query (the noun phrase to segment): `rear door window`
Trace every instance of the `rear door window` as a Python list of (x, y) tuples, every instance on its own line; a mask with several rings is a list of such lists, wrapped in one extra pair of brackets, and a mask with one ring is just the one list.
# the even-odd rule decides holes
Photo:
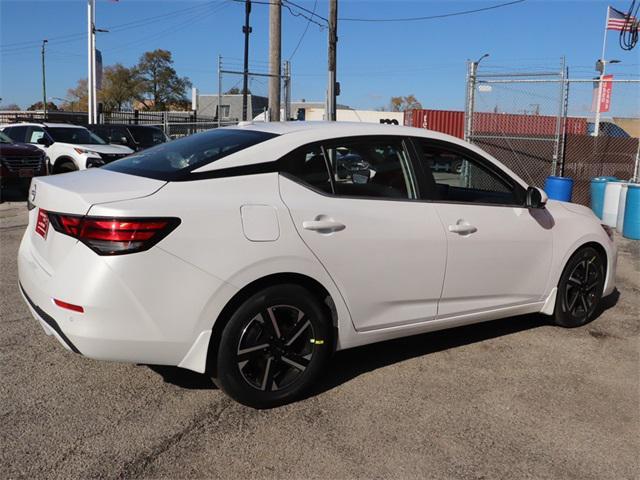
[(251, 130), (229, 129), (214, 129), (153, 147), (109, 164), (101, 168), (109, 170), (163, 180), (185, 180), (189, 178), (188, 174), (194, 170), (224, 157), (278, 136), (272, 133)]
[(409, 158), (402, 137), (357, 137), (325, 143), (324, 149), (331, 171), (334, 183), (335, 194), (343, 196), (356, 196), (405, 199), (417, 199)]

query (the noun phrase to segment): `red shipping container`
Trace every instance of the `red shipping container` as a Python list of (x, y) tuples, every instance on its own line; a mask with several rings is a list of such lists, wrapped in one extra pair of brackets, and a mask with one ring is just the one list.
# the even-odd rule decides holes
[[(556, 128), (556, 116), (493, 113), (475, 112), (473, 122), (473, 129), (475, 134), (481, 134), (528, 136), (555, 136)], [(464, 112), (458, 111), (419, 109), (405, 111), (404, 118), (404, 125), (432, 130), (455, 136), (459, 138), (464, 138)], [(572, 134), (587, 135), (587, 120), (584, 118), (568, 117), (566, 123), (566, 134)]]
[(413, 110), (405, 111), (404, 120), (404, 125), (413, 127), (429, 129), (461, 138), (464, 138), (464, 112), (460, 111), (434, 110), (424, 109)]

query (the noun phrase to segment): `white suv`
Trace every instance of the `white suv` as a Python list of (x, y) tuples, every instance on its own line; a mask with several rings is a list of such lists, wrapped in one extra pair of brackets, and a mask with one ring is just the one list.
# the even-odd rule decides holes
[(0, 126), (0, 130), (15, 141), (34, 144), (45, 151), (50, 160), (50, 172), (55, 174), (94, 167), (98, 167), (131, 154), (133, 150), (125, 146), (111, 145), (84, 127), (75, 125), (59, 123), (17, 123)]

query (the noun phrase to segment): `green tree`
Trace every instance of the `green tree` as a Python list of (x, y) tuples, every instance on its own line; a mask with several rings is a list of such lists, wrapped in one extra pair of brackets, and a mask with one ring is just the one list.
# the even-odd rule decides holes
[(186, 77), (179, 77), (173, 67), (173, 61), (171, 52), (166, 50), (159, 49), (143, 54), (135, 68), (140, 80), (140, 90), (136, 99), (148, 110), (165, 110), (173, 104), (180, 104), (187, 101), (186, 94), (187, 89), (191, 87), (191, 81)]
[(416, 109), (421, 109), (422, 105), (417, 99), (414, 94), (410, 94), (406, 96), (391, 97), (390, 104), (391, 111), (402, 111)]
[[(44, 105), (42, 101), (39, 101), (35, 103), (28, 107), (27, 111), (32, 111), (43, 110), (43, 105)], [(50, 111), (59, 111), (58, 107), (55, 103), (51, 102), (47, 102), (47, 110)]]
[(104, 68), (102, 88), (98, 95), (99, 101), (103, 103), (103, 108), (105, 111), (118, 110), (125, 108), (130, 108), (141, 92), (143, 85), (140, 76), (136, 68), (128, 68), (119, 63)]

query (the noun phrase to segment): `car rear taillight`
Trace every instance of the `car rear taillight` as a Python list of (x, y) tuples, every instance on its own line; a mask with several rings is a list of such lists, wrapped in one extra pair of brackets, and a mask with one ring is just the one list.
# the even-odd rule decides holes
[(115, 255), (139, 252), (149, 249), (176, 228), (180, 223), (179, 218), (112, 218), (70, 215), (49, 212), (49, 218), (54, 229), (59, 232), (76, 238), (100, 255)]

